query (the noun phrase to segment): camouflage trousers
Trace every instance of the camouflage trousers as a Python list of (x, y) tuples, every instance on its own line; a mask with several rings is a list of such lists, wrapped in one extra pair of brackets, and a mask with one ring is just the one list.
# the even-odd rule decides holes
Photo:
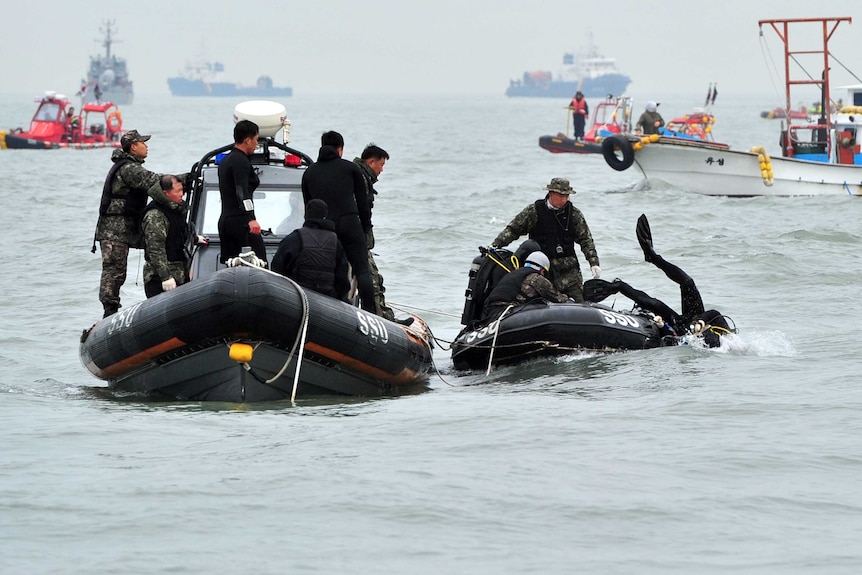
[(391, 320), (395, 319), (394, 311), (385, 304), (385, 288), (383, 285), (383, 277), (380, 273), (372, 254), (371, 250), (368, 250), (368, 263), (374, 289), (376, 314), (386, 319)]
[(127, 272), (127, 262), (129, 251), (129, 245), (123, 242), (108, 240), (100, 240), (100, 245), (102, 260), (102, 270), (99, 289), (99, 299), (103, 306), (105, 317), (117, 312), (120, 307), (120, 289), (126, 280)]
[(579, 302), (584, 302), (583, 287), (583, 281), (577, 258), (573, 256), (550, 259), (550, 276), (556, 290)]

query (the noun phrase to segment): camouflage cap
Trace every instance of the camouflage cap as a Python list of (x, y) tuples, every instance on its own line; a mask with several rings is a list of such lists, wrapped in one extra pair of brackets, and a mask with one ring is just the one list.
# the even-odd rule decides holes
[(124, 150), (128, 150), (134, 142), (144, 142), (148, 141), (151, 137), (151, 135), (142, 135), (136, 130), (130, 130), (123, 135), (121, 139), (121, 144)]
[(573, 188), (571, 187), (568, 179), (564, 178), (553, 178), (549, 184), (545, 187), (549, 191), (553, 191), (560, 194), (568, 195), (572, 193), (575, 193)]

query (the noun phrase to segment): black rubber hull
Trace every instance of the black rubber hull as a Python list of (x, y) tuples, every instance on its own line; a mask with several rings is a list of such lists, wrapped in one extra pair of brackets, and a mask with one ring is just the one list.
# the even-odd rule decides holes
[(559, 135), (555, 136), (546, 135), (540, 137), (539, 142), (540, 147), (552, 153), (602, 154), (602, 148), (601, 143), (589, 142), (578, 142), (573, 139)]
[(653, 348), (661, 345), (661, 338), (657, 327), (648, 317), (637, 314), (620, 312), (599, 304), (564, 303), (560, 304), (539, 302), (512, 311), (499, 322), (494, 322), (482, 329), (462, 331), (451, 345), (454, 368), (461, 370), (486, 370), (490, 362), (494, 366), (515, 364), (537, 358), (558, 356), (580, 351), (597, 351), (606, 352)]
[(119, 147), (119, 142), (52, 142), (24, 137), (10, 133), (6, 133), (2, 140), (2, 149), (88, 149)]
[[(96, 324), (82, 338), (80, 353), (83, 364), (93, 375), (108, 381), (113, 390), (142, 393), (156, 393), (177, 399), (241, 402), (252, 402), (288, 399), (293, 395), (297, 353), (289, 355), (304, 326), (302, 295), (289, 280), (256, 268), (243, 267), (226, 269), (134, 305)], [(347, 304), (306, 290), (308, 315), (307, 330), (295, 398), (321, 395), (380, 396), (419, 392), (425, 388), (432, 361), (426, 326), (417, 318), (410, 329), (365, 312)], [(244, 342), (255, 347), (249, 368), (229, 358), (229, 343)]]

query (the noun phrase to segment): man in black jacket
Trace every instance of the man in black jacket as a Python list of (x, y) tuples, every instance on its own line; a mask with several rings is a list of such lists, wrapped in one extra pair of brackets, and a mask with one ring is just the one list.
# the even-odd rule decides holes
[(272, 261), (271, 270), (291, 278), (303, 287), (346, 302), (349, 290), (348, 264), (344, 251), (335, 231), (335, 224), (327, 218), (327, 205), (322, 200), (314, 199), (306, 203), (304, 227), (293, 231), (282, 240)]
[(344, 143), (343, 137), (337, 131), (324, 132), (321, 138), (321, 146), (317, 161), (306, 170), (302, 179), (302, 193), (305, 204), (314, 199), (323, 200), (328, 207), (329, 219), (334, 222), (336, 232), (357, 280), (359, 294), (362, 308), (371, 313), (376, 313), (374, 290), (368, 264), (366, 233), (371, 231), (371, 222), (364, 179), (358, 166), (352, 162), (342, 159)]

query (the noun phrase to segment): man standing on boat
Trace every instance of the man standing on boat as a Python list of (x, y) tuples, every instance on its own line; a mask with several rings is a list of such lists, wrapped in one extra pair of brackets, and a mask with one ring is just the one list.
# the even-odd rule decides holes
[(260, 180), (251, 163), (249, 157), (257, 147), (259, 138), (259, 126), (248, 120), (239, 120), (234, 127), (234, 146), (218, 165), (218, 180), (222, 207), (218, 223), (219, 236), (221, 243), (220, 261), (224, 263), (229, 259), (239, 255), (243, 247), (251, 247), (259, 259), (266, 263), (267, 259), (266, 250), (261, 234), (261, 228), (256, 219), (254, 208), (253, 193), (260, 184)]
[(589, 109), (588, 104), (582, 92), (578, 89), (569, 106), (573, 113), (574, 133), (575, 140), (579, 142), (583, 142), (585, 133), (585, 128), (586, 120), (589, 116)]
[[(99, 291), (99, 299), (104, 309), (104, 318), (117, 312), (120, 307), (120, 289), (126, 279), (129, 248), (141, 248), (141, 215), (149, 197), (163, 203), (170, 202), (160, 187), (159, 175), (142, 167), (148, 153), (147, 142), (152, 136), (139, 134), (138, 130), (131, 130), (121, 137), (121, 148), (113, 151), (111, 158), (113, 164), (104, 183), (92, 253), (96, 250), (96, 240), (100, 244), (102, 259), (102, 269)], [(181, 174), (179, 178), (184, 181), (186, 174)]]
[(335, 222), (337, 233), (357, 280), (358, 289), (362, 308), (371, 313), (376, 314), (373, 285), (369, 269), (368, 259), (367, 235), (371, 230), (370, 211), (368, 204), (364, 179), (357, 164), (343, 159), (344, 138), (339, 132), (329, 131), (322, 134), (320, 148), (317, 162), (307, 168), (302, 178), (302, 191), (303, 199), (306, 204), (313, 199), (321, 199), (328, 205), (329, 219)]
[(599, 278), (601, 273), (598, 257), (590, 230), (581, 211), (573, 206), (569, 200), (569, 195), (575, 192), (566, 178), (553, 178), (545, 188), (547, 192), (545, 197), (532, 203), (522, 210), (505, 228), (492, 243), (497, 247), (503, 247), (520, 237), (528, 234), (530, 239), (536, 240), (550, 260), (550, 277), (557, 291), (561, 292), (578, 302), (584, 302), (583, 281), (579, 263), (575, 251), (575, 244), (579, 245), (584, 256), (589, 264), (594, 278)]
[(663, 127), (665, 123), (662, 117), (657, 111), (658, 103), (651, 101), (645, 105), (645, 110), (639, 118), (635, 126), (641, 132), (645, 135), (657, 134), (659, 128)]
[[(364, 180), (370, 217), (373, 211), (374, 196), (378, 194), (374, 186), (383, 170), (386, 162), (390, 156), (386, 151), (372, 143), (365, 147), (360, 157), (354, 158), (353, 162), (359, 167)], [(375, 245), (375, 240), (372, 227), (366, 233), (369, 269), (374, 287), (376, 314), (391, 321), (396, 321), (394, 311), (386, 305), (384, 293), (383, 278), (379, 271), (372, 252)], [(412, 323), (412, 318), (407, 318)]]

